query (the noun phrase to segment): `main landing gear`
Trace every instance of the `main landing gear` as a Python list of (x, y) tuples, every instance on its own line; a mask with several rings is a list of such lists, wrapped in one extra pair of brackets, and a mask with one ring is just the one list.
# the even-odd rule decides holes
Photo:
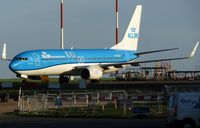
[(65, 75), (61, 75), (59, 78), (59, 83), (63, 85), (70, 83), (69, 82), (69, 77)]
[(98, 80), (90, 80), (90, 83), (93, 84), (99, 84), (100, 81)]

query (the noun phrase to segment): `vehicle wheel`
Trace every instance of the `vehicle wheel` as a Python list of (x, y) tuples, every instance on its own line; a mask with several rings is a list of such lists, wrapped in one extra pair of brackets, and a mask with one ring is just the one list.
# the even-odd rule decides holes
[(191, 119), (186, 119), (188, 120), (183, 120), (181, 124), (182, 124), (181, 128), (196, 128), (196, 126), (195, 122)]
[(181, 121), (179, 121), (175, 120), (172, 125), (171, 127), (174, 128), (182, 128)]

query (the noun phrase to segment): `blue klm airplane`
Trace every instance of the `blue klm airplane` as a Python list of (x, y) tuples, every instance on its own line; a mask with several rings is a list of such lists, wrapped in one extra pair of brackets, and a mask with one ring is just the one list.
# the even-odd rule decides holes
[(109, 73), (117, 71), (124, 66), (129, 65), (137, 65), (140, 63), (144, 63), (160, 61), (176, 60), (183, 59), (187, 59), (194, 56), (196, 50), (199, 43), (198, 41), (190, 55), (186, 57), (154, 60), (138, 61), (136, 60), (140, 55), (152, 53), (172, 50), (176, 50), (177, 48), (152, 51), (144, 52), (137, 52), (138, 40), (139, 36), (140, 22), (142, 10), (142, 5), (137, 5), (137, 6), (123, 38), (120, 42), (109, 49), (70, 49), (38, 50), (32, 50), (23, 52), (17, 55), (12, 59), (7, 59), (6, 54), (6, 44), (4, 44), (2, 56), (2, 60), (7, 60), (11, 61), (9, 67), (18, 77), (26, 79), (35, 79), (39, 78), (43, 79), (44, 76), (55, 75), (60, 76), (59, 81), (61, 83), (67, 83), (69, 80), (69, 76), (81, 76), (82, 79), (89, 80), (92, 82), (98, 81), (104, 73)]

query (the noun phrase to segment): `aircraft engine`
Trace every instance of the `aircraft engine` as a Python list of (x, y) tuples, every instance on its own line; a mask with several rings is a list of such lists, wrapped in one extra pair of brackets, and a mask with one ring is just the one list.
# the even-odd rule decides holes
[(81, 71), (81, 75), (80, 75), (82, 79), (93, 80), (98, 80), (102, 77), (103, 73), (101, 69), (97, 67), (87, 67), (89, 68), (85, 68)]

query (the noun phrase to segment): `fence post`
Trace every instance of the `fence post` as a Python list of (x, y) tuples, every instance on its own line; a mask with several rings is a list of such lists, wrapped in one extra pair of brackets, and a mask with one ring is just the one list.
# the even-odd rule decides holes
[(99, 92), (97, 92), (97, 104), (99, 104)]
[(88, 94), (86, 92), (86, 104), (88, 107), (89, 102), (88, 104)]
[(73, 93), (73, 98), (75, 107), (76, 105), (76, 96), (74, 92)]
[(117, 108), (117, 100), (115, 100), (115, 111)]
[(27, 109), (29, 113), (30, 111), (30, 101), (28, 100), (30, 100), (28, 96), (27, 98)]
[(126, 115), (126, 100), (124, 100), (124, 115)]
[(18, 100), (18, 110), (20, 110), (20, 106), (21, 94), (21, 85), (19, 89)]
[(105, 109), (104, 104), (102, 104), (102, 109), (104, 112)]
[(22, 111), (24, 111), (24, 93), (22, 91)]

